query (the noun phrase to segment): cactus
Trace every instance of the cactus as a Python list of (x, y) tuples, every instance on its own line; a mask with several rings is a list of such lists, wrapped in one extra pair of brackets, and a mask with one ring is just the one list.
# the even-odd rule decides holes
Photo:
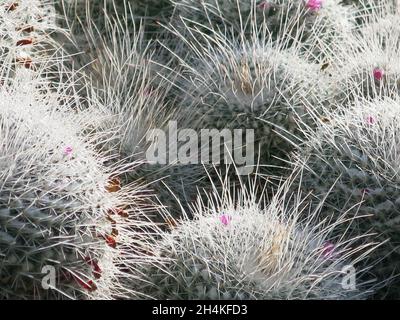
[[(0, 87), (0, 174), (2, 183), (0, 189), (0, 298), (40, 299), (47, 298), (98, 298), (133, 297), (132, 290), (123, 284), (129, 279), (129, 272), (120, 268), (122, 264), (126, 270), (133, 269), (138, 236), (133, 227), (139, 228), (141, 224), (135, 224), (137, 206), (133, 206), (138, 190), (132, 186), (121, 188), (117, 182), (118, 169), (107, 169), (103, 164), (107, 159), (97, 153), (95, 146), (100, 136), (88, 133), (83, 136), (89, 120), (86, 113), (71, 113), (70, 108), (77, 103), (73, 98), (68, 99), (65, 91), (52, 92), (43, 81), (29, 71), (23, 69), (18, 71), (12, 83)], [(49, 290), (42, 284), (45, 274), (41, 274), (49, 267), (54, 269), (54, 281)]]
[(144, 284), (138, 284), (145, 296), (157, 299), (284, 299), (354, 299), (366, 297), (370, 292), (359, 281), (356, 288), (345, 290), (342, 285), (343, 277), (350, 265), (358, 262), (357, 252), (359, 248), (355, 247), (353, 242), (346, 243), (330, 235), (334, 225), (314, 225), (313, 220), (317, 212), (310, 211), (307, 219), (301, 223), (299, 219), (301, 208), (308, 211), (304, 201), (291, 196), (283, 187), (270, 202), (267, 207), (263, 208), (264, 201), (256, 198), (253, 188), (243, 187), (235, 196), (226, 185), (222, 194), (215, 193), (209, 196), (208, 205), (200, 200), (192, 210), (193, 220), (187, 218), (177, 221), (166, 220), (173, 230), (161, 233), (159, 241), (154, 243), (153, 254), (161, 262), (144, 264), (142, 268)]
[(185, 123), (191, 121), (182, 117), (174, 103), (171, 91), (172, 79), (163, 80), (165, 68), (161, 68), (153, 61), (158, 59), (151, 42), (146, 44), (143, 27), (131, 28), (129, 21), (134, 19), (129, 12), (120, 16), (104, 15), (103, 31), (99, 31), (96, 25), (92, 24), (87, 29), (87, 37), (84, 41), (77, 39), (73, 39), (75, 43), (82, 43), (85, 53), (74, 56), (74, 66), (82, 67), (84, 75), (88, 81), (84, 83), (84, 88), (88, 88), (87, 97), (94, 104), (102, 107), (105, 121), (98, 123), (95, 131), (102, 132), (108, 136), (102, 141), (103, 149), (119, 150), (119, 159), (132, 168), (126, 176), (128, 182), (133, 181), (143, 183), (151, 191), (155, 192), (160, 202), (171, 210), (179, 214), (181, 210), (179, 203), (191, 202), (197, 192), (197, 188), (205, 187), (208, 180), (203, 165), (182, 165), (174, 163), (157, 164), (151, 163), (146, 156), (146, 152), (151, 144), (150, 137), (152, 130), (158, 129), (168, 132), (169, 121), (178, 121), (179, 127), (186, 128)]
[[(185, 0), (171, 0), (174, 4), (179, 15), (188, 21), (195, 20), (197, 27), (210, 25), (211, 29), (218, 30), (233, 30), (237, 33), (245, 33), (250, 34), (259, 33), (263, 37), (267, 36), (276, 39), (283, 38), (303, 42), (314, 51), (314, 54), (318, 56), (325, 52), (326, 47), (334, 41), (338, 41), (346, 34), (350, 33), (355, 25), (355, 10), (351, 7), (341, 5), (339, 0), (261, 0), (257, 1), (253, 0), (240, 1), (232, 0), (209, 0), (205, 1)], [(266, 26), (268, 34), (261, 32)]]
[[(372, 270), (382, 282), (399, 273), (400, 253), (400, 213), (399, 209), (400, 199), (398, 162), (399, 156), (398, 148), (400, 99), (381, 98), (372, 101), (358, 100), (353, 107), (338, 107), (336, 112), (330, 114), (320, 125), (317, 132), (310, 132), (305, 140), (304, 150), (299, 152), (296, 157), (299, 162), (304, 163), (305, 171), (299, 184), (304, 192), (311, 189), (318, 199), (323, 198), (328, 194), (326, 202), (326, 210), (322, 211), (321, 219), (327, 216), (334, 218), (344, 210), (349, 210), (348, 215), (349, 219), (359, 216), (363, 217), (352, 221), (350, 228), (353, 233), (358, 234), (377, 233), (381, 242), (388, 241), (371, 257), (372, 261), (383, 259)], [(389, 294), (398, 297), (400, 281), (396, 280), (393, 284), (383, 289), (383, 295), (387, 289)]]
[(57, 7), (60, 13), (64, 18), (64, 25), (68, 26), (75, 36), (84, 34), (87, 30), (85, 29), (94, 23), (101, 32), (105, 26), (105, 21), (104, 16), (115, 17), (123, 17), (127, 19), (126, 21), (133, 25), (140, 21), (141, 24), (145, 26), (145, 36), (150, 38), (159, 33), (159, 22), (168, 20), (172, 12), (172, 7), (168, 0), (78, 0), (61, 0)]
[(48, 63), (48, 58), (54, 50), (55, 46), (55, 42), (50, 35), (55, 32), (62, 32), (56, 23), (56, 15), (52, 1), (24, 0), (19, 1), (9, 1), (3, 2), (0, 6), (0, 62), (4, 69), (2, 73), (8, 73), (13, 72), (15, 64), (30, 69)]
[(359, 28), (360, 33), (367, 37), (371, 37), (372, 39), (377, 38), (383, 46), (388, 42), (393, 34), (398, 36), (400, 32), (400, 28), (398, 24), (396, 24), (396, 20), (399, 17), (395, 14), (388, 14), (382, 17), (376, 16), (369, 17), (368, 21), (364, 25)]
[[(292, 144), (297, 144), (301, 139), (300, 129), (298, 123), (302, 123), (313, 127), (310, 114), (318, 111), (313, 108), (316, 101), (323, 100), (326, 94), (327, 80), (317, 64), (309, 63), (294, 47), (284, 50), (285, 42), (262, 41), (256, 38), (251, 41), (238, 41), (215, 34), (216, 41), (212, 44), (188, 47), (192, 56), (186, 62), (182, 57), (181, 62), (185, 78), (179, 83), (184, 93), (181, 104), (187, 109), (186, 113), (193, 119), (192, 127), (196, 129), (212, 128), (219, 129), (253, 129), (256, 143), (260, 146), (260, 156), (263, 164), (282, 166), (281, 159), (285, 159), (292, 148)], [(192, 31), (199, 43), (209, 37), (200, 33), (199, 35)], [(258, 149), (256, 145), (256, 159)]]
[(92, 1), (84, 0), (62, 0), (62, 4), (66, 9), (75, 11), (75, 14), (79, 15), (83, 14), (84, 16), (86, 13), (85, 11), (88, 7), (98, 14), (104, 9), (108, 9), (114, 6), (116, 7), (115, 13), (122, 12), (127, 8), (130, 7), (135, 17), (142, 18), (151, 16), (156, 15), (165, 10), (168, 5), (168, 0), (124, 0), (116, 2), (115, 0), (96, 0)]
[(361, 13), (358, 18), (358, 22), (365, 22), (365, 18), (375, 15), (379, 15), (382, 17), (388, 14), (392, 14), (398, 10), (398, 4), (397, 0), (342, 0), (341, 2), (345, 5), (351, 5), (356, 7)]
[[(177, 299), (355, 299), (369, 297), (377, 287), (377, 297), (399, 298), (400, 227), (400, 201), (397, 148), (400, 107), (399, 28), (399, 1), (395, 0), (7, 0), (0, 3), (0, 299), (103, 299), (128, 298)], [(168, 133), (172, 121), (200, 137), (203, 129), (211, 130), (214, 155), (216, 136), (236, 148), (237, 140), (227, 142), (234, 129), (254, 129), (255, 147), (250, 149), (246, 131), (246, 161), (249, 153), (261, 164), (255, 169), (280, 189), (267, 187), (240, 172), (239, 163), (234, 177), (224, 165), (236, 157), (224, 152), (224, 158), (203, 161), (203, 138), (195, 148), (201, 164), (181, 164), (169, 155), (188, 141), (166, 141), (167, 163), (153, 163), (149, 155), (160, 132)], [(349, 272), (356, 286), (344, 287)], [(218, 167), (219, 175), (209, 171), (209, 162)], [(368, 286), (372, 276), (380, 280), (376, 287)], [(276, 184), (276, 179), (288, 181)]]
[(238, 31), (243, 29), (248, 24), (251, 17), (258, 19), (262, 19), (262, 12), (261, 8), (258, 8), (257, 1), (253, 0), (240, 1), (230, 0), (210, 0), (204, 1), (182, 0), (171, 0), (172, 3), (180, 16), (186, 19), (199, 23), (207, 25), (209, 24), (213, 27), (227, 28), (232, 27)]
[(392, 97), (397, 95), (400, 89), (400, 66), (398, 62), (399, 48), (399, 39), (398, 16), (390, 15), (367, 23), (360, 28), (358, 33), (353, 36), (352, 46), (345, 51), (336, 52), (332, 58), (330, 71), (332, 78), (330, 91), (332, 96), (331, 99), (334, 103), (348, 103), (353, 101), (359, 96), (371, 99), (381, 96), (387, 96)]

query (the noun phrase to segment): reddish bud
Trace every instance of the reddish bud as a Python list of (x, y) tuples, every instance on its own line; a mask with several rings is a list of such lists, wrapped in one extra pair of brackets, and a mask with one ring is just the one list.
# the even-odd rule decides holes
[(91, 280), (90, 280), (86, 282), (82, 280), (75, 276), (74, 277), (75, 279), (78, 284), (86, 290), (90, 292), (91, 292), (97, 289), (97, 287), (93, 281)]
[(16, 45), (19, 46), (23, 46), (33, 44), (33, 39), (29, 38), (30, 39), (24, 39), (17, 41)]
[(113, 248), (116, 248), (117, 244), (117, 243), (114, 237), (110, 235), (106, 235), (108, 236), (105, 236), (105, 238), (107, 245), (108, 245)]

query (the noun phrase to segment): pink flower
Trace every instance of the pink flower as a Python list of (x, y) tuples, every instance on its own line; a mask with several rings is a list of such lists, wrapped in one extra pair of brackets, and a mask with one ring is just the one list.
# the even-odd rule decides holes
[(331, 242), (327, 242), (323, 245), (323, 249), (322, 254), (324, 257), (325, 258), (330, 258), (334, 255), (335, 247)]
[(306, 7), (312, 11), (318, 11), (322, 6), (323, 0), (307, 0)]
[(384, 75), (384, 70), (378, 67), (373, 70), (373, 75), (375, 79), (379, 81), (382, 80), (382, 79)]
[(143, 92), (144, 96), (147, 97), (152, 96), (153, 92), (153, 89), (151, 88), (145, 88)]
[(73, 151), (73, 148), (70, 146), (66, 146), (68, 147), (65, 147), (63, 153), (65, 154), (63, 155), (70, 156), (71, 156)]
[(367, 123), (370, 125), (374, 124), (375, 122), (375, 118), (373, 116), (369, 115), (366, 119)]
[(370, 189), (366, 188), (365, 188), (361, 190), (362, 194), (362, 195), (366, 195), (370, 194)]
[(268, 1), (263, 1), (257, 5), (258, 8), (264, 10), (268, 9), (271, 5)]
[(221, 223), (226, 226), (229, 224), (232, 219), (232, 217), (228, 215), (222, 214), (224, 215), (221, 215), (219, 219), (220, 219)]

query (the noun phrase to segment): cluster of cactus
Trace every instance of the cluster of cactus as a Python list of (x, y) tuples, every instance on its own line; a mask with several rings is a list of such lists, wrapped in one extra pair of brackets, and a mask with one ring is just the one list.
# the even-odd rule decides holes
[[(191, 212), (192, 219), (186, 217), (179, 221), (167, 220), (172, 230), (168, 233), (163, 232), (151, 251), (157, 259), (157, 264), (152, 261), (142, 266), (145, 284), (140, 284), (144, 295), (156, 299), (238, 299), (242, 300), (253, 299), (360, 299), (371, 293), (358, 281), (357, 286), (347, 287), (345, 277), (360, 260), (361, 255), (357, 248), (351, 248), (354, 242), (344, 242), (331, 234), (334, 225), (315, 225), (313, 221), (318, 213), (314, 211), (309, 211), (309, 216), (300, 223), (300, 212), (308, 209), (303, 206), (304, 199), (298, 199), (287, 192), (286, 186), (282, 186), (277, 195), (263, 208), (263, 199), (258, 199), (251, 187), (243, 187), (235, 198), (227, 189), (221, 194), (211, 194), (206, 204), (200, 200)], [(354, 279), (358, 279), (362, 274), (354, 274)], [(336, 224), (340, 224), (342, 219), (338, 219)]]
[[(63, 92), (52, 92), (30, 71), (18, 72), (12, 84), (2, 87), (0, 93), (1, 147), (0, 230), (0, 269), (1, 273), (0, 296), (8, 298), (42, 298), (98, 296), (103, 297), (128, 293), (129, 289), (124, 292), (117, 266), (133, 256), (134, 252), (122, 254), (136, 235), (130, 228), (136, 218), (136, 213), (127, 205), (131, 204), (136, 191), (133, 187), (122, 188), (117, 184), (118, 171), (105, 167), (106, 158), (95, 152), (95, 142), (100, 136), (82, 135), (87, 127), (87, 113), (71, 114), (68, 109), (74, 101), (60, 100)], [(54, 268), (54, 290), (45, 290), (42, 284), (44, 268)], [(126, 242), (118, 249), (119, 241)]]
[(348, 40), (351, 47), (331, 53), (325, 70), (331, 78), (328, 101), (321, 101), (320, 115), (315, 119), (318, 124), (317, 129), (303, 131), (305, 138), (298, 151), (292, 158), (294, 163), (303, 167), (304, 172), (296, 185), (305, 192), (311, 192), (316, 196), (316, 206), (322, 198), (326, 199), (325, 206), (321, 213), (321, 218), (334, 218), (346, 211), (351, 223), (339, 231), (350, 230), (352, 234), (371, 235), (365, 239), (383, 243), (380, 249), (371, 256), (367, 263), (374, 266), (371, 271), (384, 286), (375, 293), (377, 298), (399, 298), (399, 265), (400, 261), (399, 248), (398, 210), (397, 145), (397, 140), (399, 105), (399, 66), (396, 56), (399, 49), (398, 32), (396, 7), (388, 0), (374, 9), (373, 1), (365, 1), (362, 5), (369, 8), (373, 12), (360, 19), (358, 29)]
[[(134, 184), (121, 186), (121, 176), (125, 171), (116, 164), (109, 165), (113, 159), (111, 152), (103, 153), (99, 147), (107, 134), (93, 130), (102, 114), (98, 104), (94, 110), (91, 103), (82, 104), (82, 100), (74, 94), (74, 80), (57, 82), (51, 78), (52, 74), (48, 68), (32, 68), (32, 58), (45, 65), (55, 64), (47, 54), (37, 49), (36, 42), (25, 51), (30, 62), (14, 67), (15, 59), (20, 53), (17, 39), (24, 31), (36, 36), (50, 36), (43, 19), (39, 18), (35, 10), (51, 4), (23, 1), (15, 1), (8, 5), (1, 18), (6, 20), (3, 27), (11, 33), (4, 33), (4, 41), (8, 46), (1, 58), (2, 67), (4, 71), (0, 94), (0, 174), (1, 178), (0, 199), (0, 299), (57, 299), (96, 298), (105, 299), (134, 297), (135, 293), (127, 285), (135, 265), (135, 258), (140, 250), (140, 228), (146, 221), (140, 218), (141, 207), (139, 194), (144, 191)], [(57, 61), (57, 66), (62, 80), (63, 61)], [(49, 13), (49, 19), (55, 24), (56, 18)], [(31, 30), (13, 29), (24, 25)], [(57, 27), (49, 24), (49, 29)]]
[[(94, 0), (8, 0), (0, 4), (0, 299), (114, 299), (125, 298), (168, 299), (334, 299), (399, 298), (400, 286), (400, 180), (397, 166), (400, 123), (399, 10), (396, 0), (199, 0)], [(226, 129), (231, 134), (235, 129), (254, 130), (255, 145), (247, 150), (260, 165), (247, 175), (231, 169), (225, 151), (217, 160), (211, 152), (227, 147)], [(205, 128), (222, 139), (209, 150), (211, 162), (183, 163), (175, 155), (180, 148), (203, 156), (203, 140), (198, 139)], [(175, 140), (170, 130), (197, 136), (192, 146), (179, 135)], [(166, 162), (154, 163), (154, 154)]]
[[(351, 229), (353, 234), (369, 234), (377, 233), (373, 236), (385, 244), (370, 258), (379, 261), (380, 256), (383, 260), (375, 266), (373, 270), (382, 282), (388, 274), (397, 275), (400, 261), (400, 199), (398, 158), (400, 103), (399, 97), (395, 100), (386, 97), (370, 101), (364, 100), (357, 101), (353, 107), (342, 107), (338, 106), (336, 110), (328, 115), (315, 132), (310, 132), (306, 140), (304, 148), (297, 156), (298, 161), (303, 162), (305, 169), (299, 183), (303, 191), (312, 191), (317, 199), (326, 198), (326, 209), (321, 211), (321, 216), (334, 218), (346, 210), (348, 217), (361, 217), (353, 220), (351, 225), (345, 227)], [(390, 293), (392, 297), (398, 296), (399, 288), (397, 279), (396, 284), (392, 285)]]

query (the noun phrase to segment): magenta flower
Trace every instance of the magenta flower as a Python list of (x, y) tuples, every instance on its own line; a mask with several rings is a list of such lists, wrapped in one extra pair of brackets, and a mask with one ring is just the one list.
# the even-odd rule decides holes
[(362, 194), (362, 195), (366, 195), (370, 194), (371, 191), (369, 190), (371, 189), (365, 188), (361, 190)]
[(66, 146), (68, 147), (65, 147), (63, 152), (65, 156), (71, 156), (73, 151), (73, 148), (70, 146)]
[(382, 80), (382, 79), (384, 75), (384, 70), (378, 67), (373, 70), (373, 75), (375, 79), (379, 81)]
[(327, 242), (323, 245), (323, 249), (322, 254), (324, 258), (330, 258), (334, 255), (335, 247), (331, 242)]
[(143, 92), (144, 96), (145, 96), (147, 97), (152, 95), (153, 94), (153, 90), (150, 88), (145, 88)]
[(268, 1), (263, 1), (257, 5), (258, 8), (264, 10), (268, 9), (271, 5)]
[(374, 124), (375, 122), (375, 118), (373, 116), (369, 115), (366, 119), (367, 123), (370, 125)]
[(306, 5), (306, 7), (312, 11), (318, 11), (322, 6), (323, 0), (307, 0)]
[(229, 224), (232, 219), (232, 217), (228, 215), (222, 214), (224, 215), (221, 215), (219, 219), (220, 219), (221, 223), (226, 226)]

